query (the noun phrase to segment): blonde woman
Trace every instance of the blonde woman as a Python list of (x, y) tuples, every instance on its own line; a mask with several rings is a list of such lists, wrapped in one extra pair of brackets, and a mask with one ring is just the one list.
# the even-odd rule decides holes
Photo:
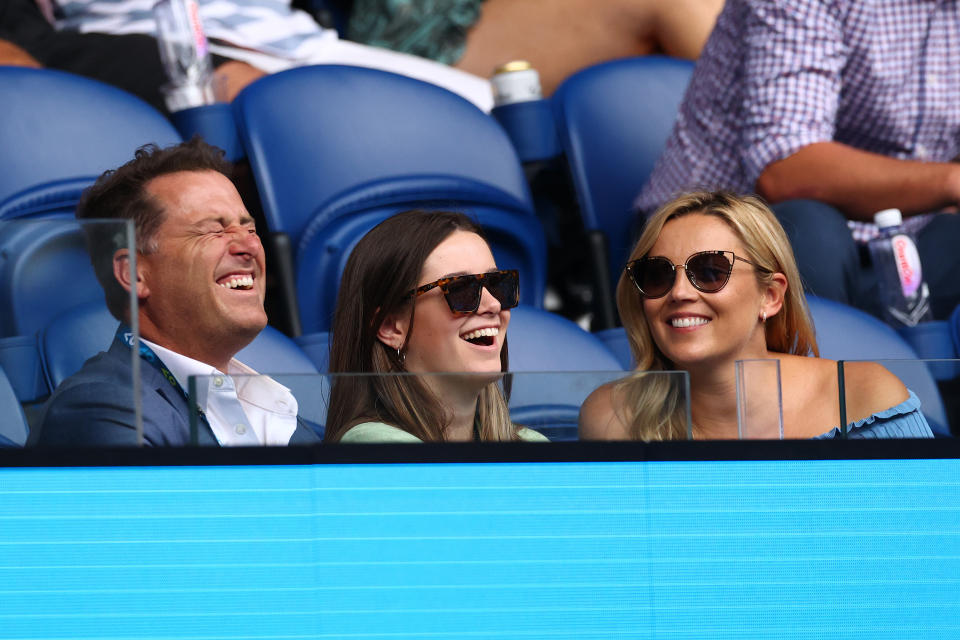
[[(786, 438), (835, 437), (839, 432), (839, 392), (836, 362), (820, 359), (795, 260), (784, 231), (766, 205), (755, 197), (741, 197), (725, 192), (696, 192), (676, 198), (653, 214), (633, 251), (617, 288), (617, 304), (637, 364), (637, 376), (601, 387), (588, 398), (581, 409), (580, 436), (584, 439), (629, 439), (654, 440), (687, 438), (685, 407), (679, 385), (641, 373), (684, 369), (689, 374), (691, 419), (694, 439), (726, 439), (738, 437), (734, 362), (747, 359), (777, 359), (780, 363), (783, 397), (783, 431)], [(875, 363), (847, 363), (845, 367), (846, 407), (850, 437), (932, 437), (931, 431), (919, 409), (919, 400), (894, 375)]]

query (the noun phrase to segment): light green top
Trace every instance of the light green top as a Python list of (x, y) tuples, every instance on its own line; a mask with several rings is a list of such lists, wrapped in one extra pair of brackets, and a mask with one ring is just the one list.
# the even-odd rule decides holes
[[(418, 443), (422, 442), (419, 438), (397, 427), (381, 422), (365, 422), (356, 425), (348, 430), (340, 439), (340, 443)], [(537, 431), (524, 427), (520, 427), (518, 434), (520, 440), (530, 442), (549, 442), (548, 438)]]

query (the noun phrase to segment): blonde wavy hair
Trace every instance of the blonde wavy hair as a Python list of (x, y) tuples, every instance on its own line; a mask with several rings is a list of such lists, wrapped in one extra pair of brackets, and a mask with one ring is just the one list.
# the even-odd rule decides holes
[[(711, 215), (722, 219), (739, 238), (749, 259), (762, 269), (754, 269), (759, 286), (767, 286), (775, 273), (784, 274), (788, 284), (781, 310), (765, 322), (766, 345), (771, 352), (819, 356), (814, 332), (794, 255), (788, 238), (772, 211), (756, 196), (740, 196), (726, 191), (686, 193), (663, 205), (648, 221), (628, 260), (632, 261), (646, 256), (658, 239), (665, 224), (672, 219), (691, 214)], [(615, 404), (623, 408), (622, 420), (629, 425), (633, 438), (643, 440), (683, 439), (688, 436), (684, 401), (685, 385), (673, 376), (646, 376), (644, 372), (676, 370), (674, 366), (655, 343), (643, 309), (643, 298), (627, 274), (622, 272), (616, 291), (617, 305), (637, 367), (636, 373), (616, 385), (613, 394), (623, 394), (622, 401)]]

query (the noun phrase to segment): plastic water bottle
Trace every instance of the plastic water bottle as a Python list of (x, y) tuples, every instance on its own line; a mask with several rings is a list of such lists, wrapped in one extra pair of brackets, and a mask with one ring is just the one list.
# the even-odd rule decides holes
[(914, 237), (901, 228), (902, 215), (899, 209), (887, 209), (874, 214), (874, 221), (878, 226), (880, 235), (869, 242), (870, 253), (879, 278), (881, 299), (884, 317), (890, 325), (911, 327), (933, 319), (929, 304), (929, 289), (923, 278), (921, 264)]
[(161, 59), (170, 82), (162, 87), (168, 109), (172, 112), (216, 102), (213, 81), (213, 73), (208, 44), (199, 15), (199, 9), (195, 0), (160, 0), (152, 7), (157, 24), (157, 39)]

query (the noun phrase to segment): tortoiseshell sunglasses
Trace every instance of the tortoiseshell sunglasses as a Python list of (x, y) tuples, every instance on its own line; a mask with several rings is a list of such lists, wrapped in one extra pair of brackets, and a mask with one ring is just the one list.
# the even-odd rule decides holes
[(479, 307), (483, 288), (487, 289), (494, 298), (498, 300), (503, 310), (517, 306), (519, 293), (519, 275), (517, 270), (499, 270), (485, 273), (445, 277), (419, 287), (409, 292), (406, 297), (417, 297), (435, 288), (439, 288), (443, 294), (451, 311), (455, 313), (464, 314), (475, 313)]

